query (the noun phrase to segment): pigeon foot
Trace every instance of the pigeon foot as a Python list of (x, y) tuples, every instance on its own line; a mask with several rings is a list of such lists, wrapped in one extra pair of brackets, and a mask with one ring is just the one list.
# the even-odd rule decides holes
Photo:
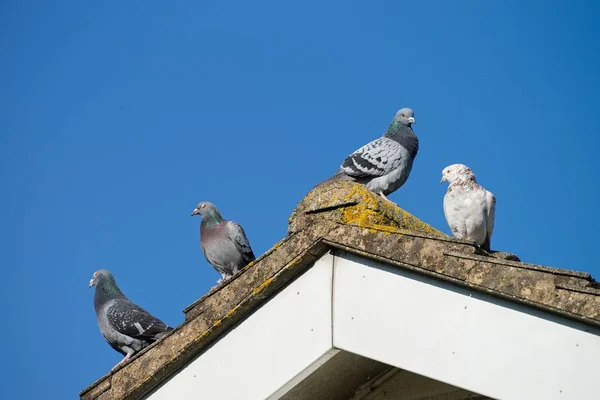
[(127, 354), (121, 361), (111, 368), (111, 371), (113, 371), (122, 364), (129, 360), (131, 354)]

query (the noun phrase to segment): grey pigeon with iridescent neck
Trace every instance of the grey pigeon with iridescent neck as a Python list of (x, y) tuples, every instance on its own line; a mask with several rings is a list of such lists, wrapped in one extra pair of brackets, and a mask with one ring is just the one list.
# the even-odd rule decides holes
[(222, 276), (222, 280), (227, 280), (253, 260), (255, 260), (255, 256), (251, 248), (243, 228), (235, 222), (223, 219), (215, 205), (209, 202), (200, 202), (190, 215), (200, 215), (202, 219), (200, 226), (200, 245), (207, 260)]
[(95, 287), (94, 305), (101, 334), (112, 348), (125, 356), (113, 369), (126, 361), (133, 355), (160, 338), (173, 329), (137, 305), (131, 302), (120, 290), (112, 274), (106, 270), (99, 270), (94, 273), (88, 287)]
[(495, 196), (477, 183), (475, 176), (470, 168), (462, 164), (454, 164), (443, 169), (441, 182), (450, 182), (443, 203), (445, 216), (451, 230), (455, 237), (474, 241), (485, 250), (490, 251), (492, 233), (494, 228), (496, 200)]
[(413, 110), (406, 108), (402, 108), (395, 115), (391, 123), (383, 136), (361, 147), (345, 159), (335, 176), (329, 179), (353, 180), (364, 185), (370, 190), (380, 195), (384, 198), (402, 186), (408, 178), (418, 151), (419, 144), (418, 139), (410, 126), (415, 123)]

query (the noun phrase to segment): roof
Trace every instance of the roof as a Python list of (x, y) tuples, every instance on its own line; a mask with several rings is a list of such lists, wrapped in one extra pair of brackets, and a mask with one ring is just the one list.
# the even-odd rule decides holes
[(149, 393), (172, 374), (179, 370), (235, 324), (305, 271), (318, 259), (332, 248), (340, 249), (394, 266), (540, 309), (594, 326), (600, 327), (600, 288), (588, 273), (523, 263), (516, 256), (506, 253), (486, 253), (472, 242), (451, 238), (358, 184), (344, 181), (322, 183), (311, 191), (298, 205), (290, 217), (288, 235), (226, 283), (215, 288), (184, 310), (186, 320), (172, 332), (81, 392), (81, 399), (139, 399)]

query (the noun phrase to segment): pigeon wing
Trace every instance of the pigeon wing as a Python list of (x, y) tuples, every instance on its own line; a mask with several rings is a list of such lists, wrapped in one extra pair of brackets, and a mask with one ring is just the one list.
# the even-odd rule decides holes
[(454, 236), (458, 238), (464, 238), (466, 235), (465, 217), (461, 213), (461, 211), (455, 195), (451, 194), (449, 189), (447, 194), (444, 196), (443, 205), (444, 212), (446, 220)]
[(237, 249), (246, 261), (248, 263), (254, 260), (255, 256), (251, 248), (250, 244), (244, 231), (242, 227), (237, 223), (232, 221), (228, 221), (227, 227), (231, 241), (233, 242)]
[(399, 143), (386, 137), (382, 137), (367, 144), (357, 150), (345, 159), (340, 168), (345, 174), (357, 178), (375, 177), (385, 175), (399, 166), (402, 158), (402, 154)]
[(151, 341), (156, 340), (156, 335), (163, 332), (170, 330), (170, 328), (160, 320), (148, 313), (147, 311), (126, 299), (118, 299), (107, 309), (107, 318), (112, 328), (127, 336), (142, 340)]

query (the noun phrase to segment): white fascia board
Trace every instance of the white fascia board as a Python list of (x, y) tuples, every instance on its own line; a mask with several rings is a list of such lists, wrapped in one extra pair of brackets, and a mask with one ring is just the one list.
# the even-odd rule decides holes
[(275, 393), (282, 395), (294, 386), (289, 383), (303, 379), (301, 373), (327, 356), (332, 348), (331, 304), (332, 293), (333, 256), (328, 254), (317, 261), (314, 266), (215, 343), (148, 397), (151, 400), (188, 400), (200, 398), (226, 400), (254, 399), (263, 400)]
[(333, 317), (333, 343), (335, 347), (434, 379), (497, 399), (578, 399), (597, 399), (600, 355), (600, 330), (539, 310), (460, 287), (348, 253), (338, 252), (334, 264)]

